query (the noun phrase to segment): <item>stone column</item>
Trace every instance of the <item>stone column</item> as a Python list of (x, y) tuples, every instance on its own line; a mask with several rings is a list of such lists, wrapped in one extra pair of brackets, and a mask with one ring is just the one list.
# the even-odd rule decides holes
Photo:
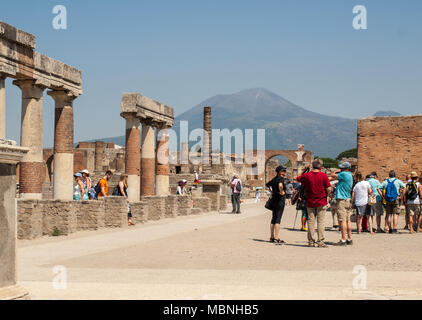
[(212, 132), (211, 111), (211, 107), (207, 106), (205, 107), (204, 108), (204, 112), (203, 127), (204, 131), (203, 146), (202, 150), (203, 168), (204, 171), (210, 171), (211, 167), (212, 142)]
[(134, 115), (125, 115), (126, 123), (126, 141), (125, 168), (125, 172), (128, 176), (128, 197), (129, 201), (140, 201), (140, 122), (138, 118)]
[(141, 196), (153, 196), (155, 193), (155, 160), (154, 137), (154, 127), (148, 124), (142, 123), (142, 135), (141, 158)]
[(20, 164), (20, 174), (19, 181), (20, 197), (28, 199), (42, 199), (42, 185), (43, 163), (43, 92), (45, 87), (36, 84), (36, 80), (15, 80), (13, 83), (19, 87), (22, 91), (21, 137), (21, 146), (29, 148), (29, 152), (24, 156)]
[(96, 141), (95, 144), (95, 171), (103, 172), (103, 162), (106, 144), (102, 141)]
[[(125, 153), (123, 152), (118, 152), (116, 156), (116, 168), (117, 172), (124, 172), (125, 170)], [(140, 134), (139, 135), (140, 137)]]
[(53, 188), (53, 193), (54, 199), (67, 200), (73, 200), (73, 191), (74, 157), (73, 151), (74, 139), (74, 121), (73, 102), (76, 96), (66, 91), (49, 91), (47, 94), (51, 96), (55, 102), (55, 116), (54, 139), (54, 157)]
[(5, 91), (5, 78), (4, 76), (0, 74), (0, 139), (5, 139), (6, 135), (6, 110)]
[(16, 214), (16, 165), (22, 158), (29, 149), (16, 147), (14, 142), (6, 140), (0, 140), (0, 300), (11, 299), (23, 299), (28, 298), (28, 292), (23, 288), (17, 285), (16, 269), (17, 271), (16, 258), (17, 219)]
[(157, 140), (156, 163), (156, 180), (155, 191), (157, 196), (169, 195), (169, 174), (170, 170), (169, 161), (169, 138), (168, 127), (164, 126), (161, 126), (157, 135)]

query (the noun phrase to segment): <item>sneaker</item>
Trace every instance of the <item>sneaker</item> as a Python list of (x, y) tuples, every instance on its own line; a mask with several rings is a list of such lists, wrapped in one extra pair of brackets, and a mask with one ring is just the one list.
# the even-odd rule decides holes
[(379, 230), (378, 228), (376, 232), (379, 233), (386, 233), (386, 231), (384, 231), (384, 230), (380, 228)]
[(327, 248), (328, 247), (325, 243), (321, 241), (320, 243), (319, 241), (318, 245), (317, 243), (318, 247), (323, 248)]
[(391, 234), (393, 233), (393, 229), (389, 229), (388, 233), (389, 231), (389, 234)]
[(347, 246), (347, 242), (345, 240), (344, 242), (341, 240), (334, 245), (339, 246)]
[(346, 240), (346, 244), (349, 245), (353, 245), (353, 240)]
[(393, 233), (396, 234), (398, 234), (399, 233), (397, 229), (393, 229)]
[(310, 247), (316, 247), (316, 244), (313, 242), (309, 242), (308, 245)]

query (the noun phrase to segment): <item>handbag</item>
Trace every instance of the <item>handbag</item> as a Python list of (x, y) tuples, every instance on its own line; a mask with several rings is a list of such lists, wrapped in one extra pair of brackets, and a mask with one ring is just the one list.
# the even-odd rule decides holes
[(376, 197), (373, 193), (372, 196), (371, 194), (368, 200), (368, 205), (371, 206), (375, 205), (377, 201), (376, 202)]
[(267, 201), (265, 205), (265, 208), (271, 211), (273, 210), (273, 204), (274, 206), (273, 201), (271, 196)]
[(306, 200), (298, 200), (296, 205), (296, 209), (297, 211), (301, 210), (305, 210), (306, 208)]

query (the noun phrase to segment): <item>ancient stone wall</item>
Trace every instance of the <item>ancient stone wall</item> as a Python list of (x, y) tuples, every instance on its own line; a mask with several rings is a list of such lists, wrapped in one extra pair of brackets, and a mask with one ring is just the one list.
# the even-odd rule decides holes
[(381, 180), (388, 176), (390, 170), (395, 170), (398, 178), (405, 179), (405, 175), (415, 170), (418, 174), (422, 173), (422, 114), (415, 116), (374, 117), (365, 118), (358, 121), (358, 133), (357, 137), (358, 153), (358, 170), (366, 175), (376, 170)]

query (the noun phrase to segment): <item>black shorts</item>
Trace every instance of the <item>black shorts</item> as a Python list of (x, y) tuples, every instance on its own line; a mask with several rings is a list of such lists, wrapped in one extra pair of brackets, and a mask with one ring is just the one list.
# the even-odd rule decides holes
[(283, 196), (283, 198), (276, 200), (275, 199), (274, 208), (272, 211), (272, 217), (271, 224), (280, 224), (282, 216), (284, 211), (285, 203), (285, 199)]

